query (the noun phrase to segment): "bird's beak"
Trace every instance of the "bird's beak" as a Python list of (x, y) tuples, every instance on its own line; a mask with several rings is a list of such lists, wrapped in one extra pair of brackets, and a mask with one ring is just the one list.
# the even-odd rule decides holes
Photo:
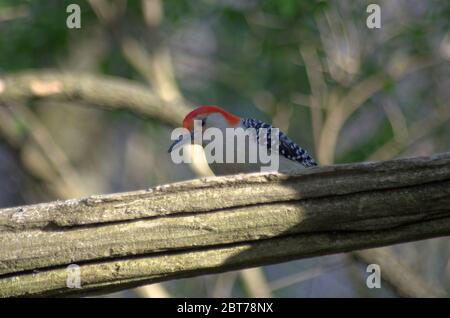
[(168, 153), (170, 153), (174, 150), (187, 144), (190, 144), (192, 139), (192, 137), (190, 133), (185, 134), (181, 135), (180, 135), (171, 145), (168, 150)]

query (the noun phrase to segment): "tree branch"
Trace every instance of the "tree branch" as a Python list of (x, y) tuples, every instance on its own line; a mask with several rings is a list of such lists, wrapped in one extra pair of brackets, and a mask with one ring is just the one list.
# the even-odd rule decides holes
[(67, 73), (51, 70), (38, 70), (6, 75), (0, 78), (0, 102), (35, 99), (42, 98), (57, 100), (74, 101), (82, 102), (99, 106), (111, 110), (128, 110), (145, 117), (155, 118), (169, 125), (178, 126), (190, 108), (182, 104), (164, 102), (147, 87), (132, 81), (111, 76), (98, 76), (85, 73)]
[[(232, 270), (302, 258), (398, 243), (450, 234), (450, 153), (427, 157), (380, 162), (340, 165), (307, 169), (290, 176), (277, 174), (256, 174), (209, 178), (173, 184), (136, 192), (97, 196), (81, 199), (4, 209), (0, 211), (0, 296), (45, 295), (103, 292), (182, 277)], [(73, 263), (80, 265), (82, 289), (66, 289), (66, 266)]]
[[(394, 290), (397, 294), (403, 297), (425, 298), (428, 297), (446, 297), (447, 295), (446, 291), (439, 285), (428, 282), (419, 274), (411, 268), (402, 263), (390, 248), (384, 247), (386, 248), (381, 248), (358, 251), (358, 253), (352, 253), (353, 256), (367, 264), (377, 263), (382, 270), (382, 277)], [(390, 269), (387, 271), (382, 269)]]

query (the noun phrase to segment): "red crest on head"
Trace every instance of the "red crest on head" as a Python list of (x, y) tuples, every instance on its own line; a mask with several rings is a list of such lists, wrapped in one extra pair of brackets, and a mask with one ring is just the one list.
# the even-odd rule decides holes
[(201, 106), (195, 109), (186, 115), (186, 116), (183, 121), (183, 127), (187, 129), (192, 130), (193, 124), (193, 122), (197, 116), (205, 114), (218, 113), (222, 114), (223, 116), (228, 122), (232, 127), (240, 122), (240, 118), (239, 117), (232, 114), (217, 106), (211, 105), (207, 105), (205, 106)]

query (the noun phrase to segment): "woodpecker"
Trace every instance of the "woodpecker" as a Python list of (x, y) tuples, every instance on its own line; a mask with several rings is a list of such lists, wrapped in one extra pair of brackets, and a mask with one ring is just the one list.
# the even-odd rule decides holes
[[(227, 137), (226, 129), (231, 128), (235, 129), (240, 128), (244, 131), (253, 131), (244, 147), (235, 144), (233, 149), (235, 157), (241, 155), (245, 156), (245, 162), (214, 162), (205, 151), (208, 163), (215, 175), (220, 175), (255, 172), (261, 171), (261, 167), (265, 164), (259, 156), (256, 161), (251, 162), (249, 153), (254, 145), (262, 145), (272, 155), (274, 150), (278, 156), (278, 167), (277, 171), (284, 173), (289, 173), (289, 171), (316, 166), (317, 164), (307, 151), (295, 143), (290, 138), (280, 131), (277, 133), (278, 140), (272, 140), (273, 132), (275, 132), (274, 127), (260, 120), (251, 118), (241, 118), (217, 106), (200, 106), (192, 111), (184, 118), (182, 126), (189, 132), (186, 136), (181, 136), (173, 142), (169, 149), (169, 153), (182, 146), (188, 143), (192, 143), (194, 139), (194, 122), (197, 121), (201, 123), (201, 130), (203, 134), (208, 128), (217, 128), (225, 136), (221, 146), (223, 151), (224, 157), (227, 157), (227, 151), (231, 151), (225, 146)], [(214, 139), (210, 140), (201, 140), (202, 146), (206, 149)]]

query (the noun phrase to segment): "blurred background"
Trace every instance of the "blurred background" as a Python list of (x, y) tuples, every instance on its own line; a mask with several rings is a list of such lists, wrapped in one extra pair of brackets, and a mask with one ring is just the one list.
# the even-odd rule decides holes
[[(55, 0), (0, 0), (0, 208), (105, 193), (130, 191), (197, 177), (203, 173), (200, 169), (174, 165), (167, 152), (171, 130), (192, 106), (217, 104), (243, 117), (253, 117), (272, 123), (313, 154), (321, 165), (426, 155), (450, 150), (450, 1), (393, 0), (375, 1), (381, 8), (381, 29), (369, 29), (366, 25), (368, 1), (224, 0), (116, 0), (67, 1)], [(379, 249), (372, 253), (341, 254), (290, 262), (261, 268), (166, 282), (108, 295), (118, 297), (381, 297), (413, 296), (415, 292), (444, 296), (450, 294), (450, 239), (440, 238)], [(173, 113), (172, 120), (154, 115), (145, 102), (130, 95), (130, 105), (116, 105), (113, 100), (103, 101), (105, 90), (112, 100), (118, 91), (107, 81), (118, 80), (116, 85), (147, 90), (161, 108)], [(49, 76), (64, 74), (71, 83), (93, 81), (100, 89), (93, 88), (90, 95), (63, 92), (61, 86), (35, 82), (31, 92), (20, 85), (29, 76), (38, 78), (43, 71)], [(387, 270), (381, 289), (368, 289), (365, 284), (367, 263), (391, 260), (393, 274)], [(81, 28), (68, 29), (66, 7), (74, 2), (81, 7)], [(5, 82), (17, 80), (16, 91), (7, 90)], [(401, 286), (415, 280), (415, 286)], [(102, 104), (115, 105), (105, 110)], [(49, 98), (56, 90), (58, 98)], [(398, 279), (402, 274), (412, 279)]]

